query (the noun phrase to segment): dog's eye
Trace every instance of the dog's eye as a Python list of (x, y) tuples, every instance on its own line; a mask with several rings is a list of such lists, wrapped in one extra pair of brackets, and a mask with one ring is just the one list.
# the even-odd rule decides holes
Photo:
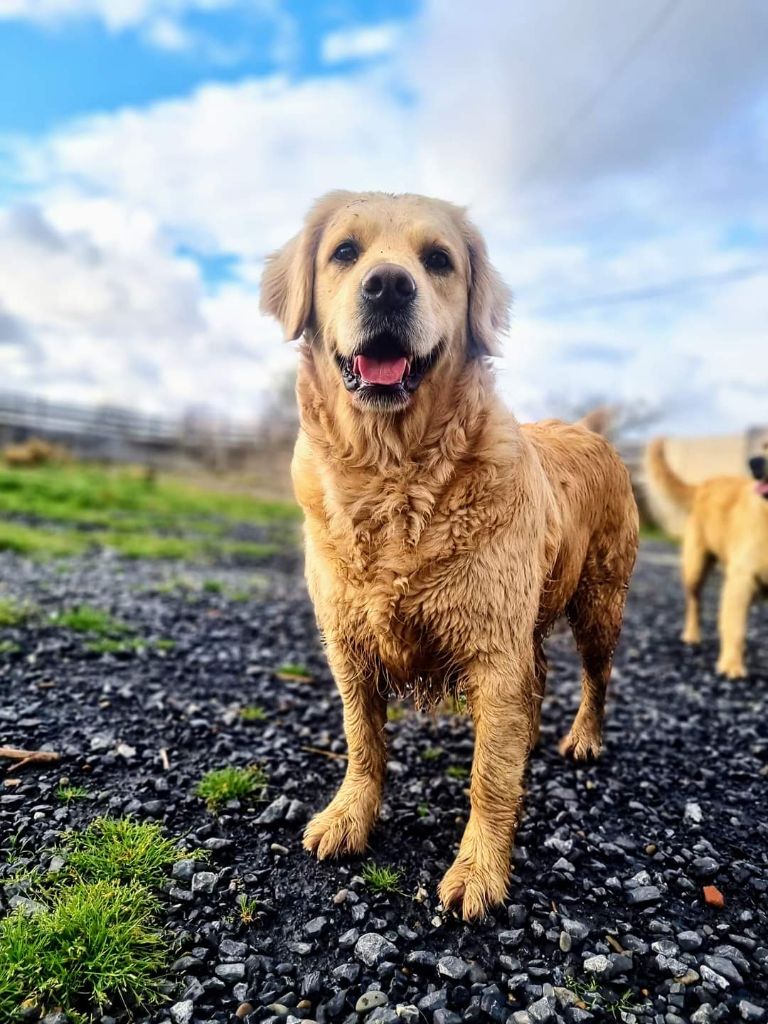
[(334, 252), (332, 257), (335, 261), (345, 263), (352, 263), (358, 258), (358, 251), (357, 246), (353, 243), (348, 241), (339, 245)]
[(424, 261), (426, 268), (435, 272), (444, 272), (452, 268), (450, 258), (445, 251), (439, 249), (435, 249), (426, 254)]

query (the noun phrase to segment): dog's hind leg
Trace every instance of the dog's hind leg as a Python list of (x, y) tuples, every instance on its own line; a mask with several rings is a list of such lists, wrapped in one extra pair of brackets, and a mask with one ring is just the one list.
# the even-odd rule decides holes
[(699, 620), (700, 616), (700, 595), (711, 565), (711, 560), (695, 523), (689, 521), (683, 540), (682, 551), (682, 577), (685, 596), (685, 620), (682, 641), (687, 644), (698, 644), (701, 639)]
[(542, 704), (545, 694), (548, 664), (542, 637), (537, 635), (534, 639), (534, 666), (535, 674), (533, 691), (535, 704), (531, 747), (537, 747), (539, 740)]
[(566, 610), (583, 666), (581, 702), (570, 731), (560, 743), (560, 754), (582, 760), (599, 757), (602, 746), (602, 729), (606, 691), (611, 671), (614, 651), (620, 634), (627, 587), (621, 582), (594, 580), (586, 576), (581, 581)]

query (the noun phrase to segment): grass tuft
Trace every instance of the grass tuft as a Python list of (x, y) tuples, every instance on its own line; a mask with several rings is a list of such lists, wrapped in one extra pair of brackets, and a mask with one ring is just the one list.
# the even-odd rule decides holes
[(118, 819), (96, 818), (84, 831), (67, 834), (63, 845), (69, 869), (84, 881), (135, 881), (149, 888), (156, 888), (163, 882), (168, 868), (183, 855), (165, 835), (161, 826), (155, 823), (135, 821), (129, 818)]
[(91, 884), (79, 880), (51, 894), (38, 912), (28, 916), (20, 907), (0, 922), (0, 1020), (18, 1019), (21, 1005), (38, 1007), (40, 1011), (59, 1006), (75, 1020), (86, 1020), (91, 1014), (98, 1015), (107, 1007), (123, 1008), (150, 1003), (159, 996), (159, 977), (165, 963), (167, 945), (153, 920), (154, 898), (141, 884), (102, 880)]
[(232, 766), (209, 771), (200, 780), (194, 793), (205, 801), (208, 810), (213, 813), (217, 812), (230, 800), (251, 800), (261, 797), (267, 785), (267, 776), (260, 767), (255, 765), (243, 768)]
[(446, 774), (449, 778), (461, 780), (467, 779), (469, 776), (469, 769), (463, 766), (457, 765), (450, 765), (446, 770)]
[(13, 598), (7, 597), (0, 597), (0, 628), (9, 628), (18, 627), (24, 625), (31, 615), (31, 610), (28, 605), (22, 604)]
[(426, 747), (421, 753), (422, 760), (430, 762), (438, 760), (442, 756), (443, 752), (442, 748), (438, 747)]
[(239, 714), (240, 719), (245, 723), (251, 724), (258, 723), (268, 720), (268, 714), (262, 706), (255, 705), (247, 706), (240, 709)]
[(87, 633), (104, 637), (113, 637), (130, 631), (130, 627), (114, 618), (106, 612), (95, 607), (84, 604), (55, 614), (51, 618), (52, 623), (76, 632)]
[(0, 642), (0, 656), (5, 655), (9, 655), (18, 653), (22, 650), (21, 645), (14, 641), (6, 639), (2, 639)]
[[(97, 1018), (106, 1011), (117, 1016), (127, 1012), (132, 1020), (134, 1008), (146, 1009), (160, 999), (169, 950), (168, 943), (158, 924), (159, 900), (153, 892), (166, 880), (168, 867), (183, 855), (164, 835), (159, 825), (123, 819), (100, 819), (94, 821), (82, 832), (70, 832), (63, 837), (61, 851), (65, 856), (65, 869), (47, 877), (31, 891), (34, 909), (20, 907), (0, 921), (0, 1020), (10, 1021), (60, 1010), (76, 1024)], [(63, 800), (86, 795), (80, 786), (59, 787), (58, 794)]]
[(55, 792), (58, 799), (66, 803), (81, 799), (87, 798), (88, 792), (84, 787), (76, 785), (60, 785)]
[(379, 866), (371, 862), (364, 865), (361, 872), (361, 876), (371, 891), (379, 894), (399, 892), (399, 887), (403, 879), (403, 870), (384, 866)]

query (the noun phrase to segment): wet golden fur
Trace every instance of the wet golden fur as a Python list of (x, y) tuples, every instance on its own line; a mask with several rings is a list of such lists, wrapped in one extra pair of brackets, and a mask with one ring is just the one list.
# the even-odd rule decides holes
[[(288, 337), (304, 336), (297, 386), (301, 423), (292, 469), (296, 494), (306, 516), (306, 578), (343, 703), (350, 762), (337, 796), (308, 825), (304, 844), (322, 858), (364, 851), (379, 808), (386, 764), (385, 727), (388, 694), (409, 694), (427, 704), (449, 689), (465, 693), (476, 727), (470, 792), (471, 812), (457, 857), (440, 884), (440, 898), (470, 919), (504, 898), (528, 755), (536, 741), (546, 668), (542, 642), (557, 616), (568, 615), (584, 662), (582, 702), (561, 752), (581, 759), (599, 754), (605, 692), (637, 544), (637, 513), (625, 467), (606, 440), (582, 427), (552, 421), (521, 427), (499, 400), (485, 356), (496, 351), (497, 334), (507, 323), (508, 293), (489, 262), (484, 243), (459, 208), (423, 197), (336, 193), (322, 199), (309, 214), (304, 230), (269, 261), (263, 280), (263, 307), (280, 320)], [(414, 325), (414, 348), (425, 353), (439, 346), (442, 354), (405, 410), (394, 414), (363, 408), (343, 388), (334, 355), (355, 350), (360, 280), (367, 267), (381, 258), (407, 268), (418, 284), (418, 318)], [(449, 276), (431, 277), (422, 263), (423, 248), (438, 241), (451, 254), (454, 270)], [(358, 241), (361, 253), (354, 267), (339, 268), (330, 258), (336, 246), (349, 235)]]
[(700, 594), (711, 566), (717, 560), (725, 573), (719, 612), (720, 651), (716, 670), (730, 678), (743, 678), (746, 674), (744, 655), (749, 608), (762, 586), (768, 585), (768, 502), (755, 492), (755, 482), (747, 478), (733, 477), (716, 477), (695, 486), (685, 483), (670, 467), (665, 457), (663, 440), (657, 439), (649, 445), (646, 455), (646, 475), (651, 487), (688, 513), (684, 528), (681, 560), (682, 576), (685, 595), (685, 620), (682, 638), (686, 644), (700, 643)]

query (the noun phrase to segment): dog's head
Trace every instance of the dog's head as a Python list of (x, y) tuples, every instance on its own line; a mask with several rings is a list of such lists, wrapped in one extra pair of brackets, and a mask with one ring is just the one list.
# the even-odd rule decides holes
[(303, 230), (269, 259), (262, 280), (262, 309), (280, 321), (289, 340), (304, 335), (356, 407), (363, 409), (397, 412), (409, 406), (423, 381), (439, 377), (463, 361), (496, 353), (497, 334), (508, 325), (509, 293), (489, 261), (483, 239), (457, 206), (419, 196), (337, 192), (320, 199), (308, 214)]

